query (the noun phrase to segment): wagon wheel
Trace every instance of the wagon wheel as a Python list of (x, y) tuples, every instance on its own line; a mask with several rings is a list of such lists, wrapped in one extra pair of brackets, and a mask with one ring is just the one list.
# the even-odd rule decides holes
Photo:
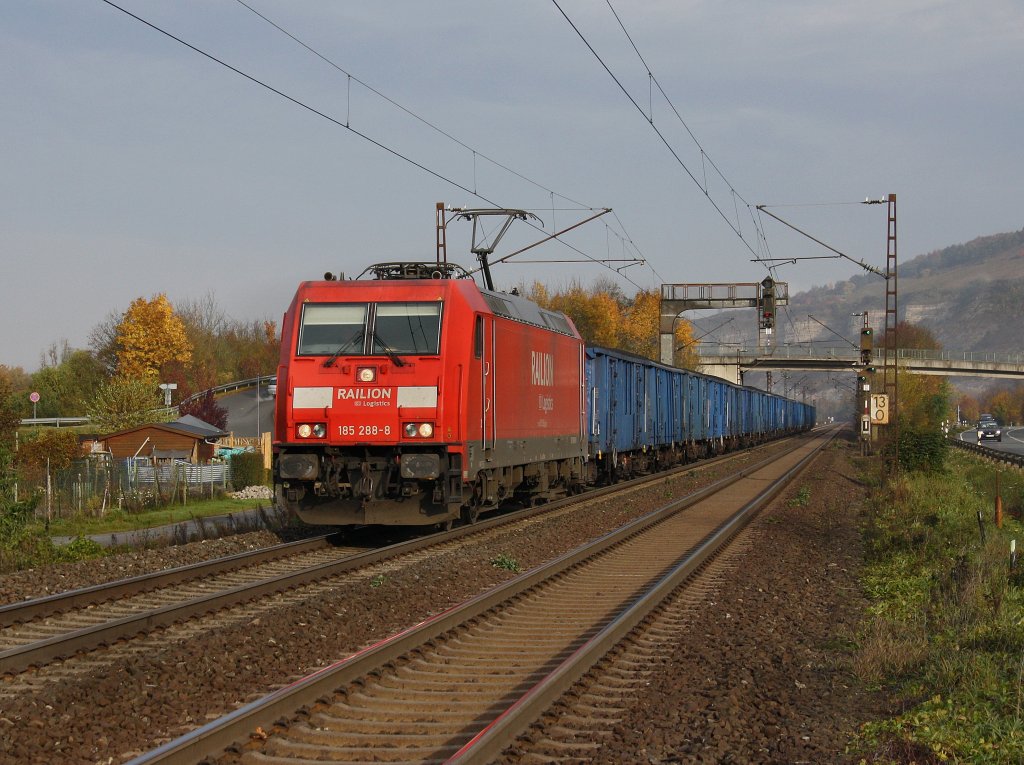
[(463, 524), (468, 525), (475, 524), (479, 517), (481, 509), (483, 492), (483, 484), (482, 479), (478, 478), (476, 482), (474, 483), (469, 501), (461, 510), (461, 517)]

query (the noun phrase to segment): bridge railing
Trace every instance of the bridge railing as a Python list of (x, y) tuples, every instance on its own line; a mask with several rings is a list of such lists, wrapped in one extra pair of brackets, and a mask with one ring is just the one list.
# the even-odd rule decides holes
[(971, 442), (962, 440), (956, 437), (950, 436), (948, 441), (959, 448), (968, 451), (978, 454), (990, 460), (1015, 466), (1019, 468), (1024, 468), (1024, 455), (1018, 455), (990, 448)]
[[(263, 384), (276, 384), (276, 375), (265, 375), (231, 382), (202, 391), (184, 399), (175, 406), (156, 410), (157, 412), (169, 414), (176, 413), (180, 404), (193, 401), (202, 397), (211, 391), (216, 395), (235, 391)], [(87, 416), (80, 417), (25, 418), (21, 420), (21, 426), (69, 427), (87, 424), (91, 419)]]
[[(738, 357), (819, 358), (854, 359), (859, 358), (859, 349), (847, 346), (830, 346), (810, 344), (784, 344), (761, 347), (741, 347), (734, 345), (711, 344), (701, 343), (698, 347), (698, 354), (702, 357), (717, 357), (721, 358)], [(899, 359), (926, 361), (993, 363), (1016, 365), (1024, 364), (1024, 352), (957, 351), (924, 349), (897, 349), (896, 354)], [(876, 348), (874, 352), (877, 364), (883, 350)]]

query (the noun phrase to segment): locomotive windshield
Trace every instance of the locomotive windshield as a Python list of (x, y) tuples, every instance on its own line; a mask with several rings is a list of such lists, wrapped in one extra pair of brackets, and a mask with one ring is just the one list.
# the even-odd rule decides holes
[(431, 303), (400, 303), (378, 304), (376, 308), (371, 350), (372, 354), (390, 353), (429, 354), (437, 354), (440, 326), (441, 304), (438, 300)]
[(361, 353), (364, 343), (366, 320), (368, 313), (368, 304), (311, 304), (304, 304), (298, 344), (298, 355), (324, 355), (348, 353)]
[(301, 356), (320, 355), (338, 356), (349, 355), (434, 354), (439, 352), (441, 305), (440, 301), (426, 302), (326, 304), (312, 303), (304, 304), (298, 342), (297, 354)]

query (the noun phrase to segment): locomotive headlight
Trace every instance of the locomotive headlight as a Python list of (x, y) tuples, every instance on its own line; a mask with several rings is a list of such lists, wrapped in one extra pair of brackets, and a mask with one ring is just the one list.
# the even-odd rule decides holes
[(322, 423), (302, 423), (297, 426), (296, 431), (299, 438), (324, 438), (326, 435), (326, 424)]
[(432, 438), (434, 431), (432, 423), (416, 423), (410, 422), (404, 424), (403, 429), (405, 436), (409, 438)]
[(372, 367), (361, 367), (357, 369), (357, 381), (365, 383), (371, 383), (376, 381), (376, 369)]

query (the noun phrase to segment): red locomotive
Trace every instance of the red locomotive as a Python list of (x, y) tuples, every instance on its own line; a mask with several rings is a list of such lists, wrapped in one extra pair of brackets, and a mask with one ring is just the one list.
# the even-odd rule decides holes
[(450, 524), (454, 519), (475, 520), (477, 514), (521, 493), (538, 502), (576, 491), (584, 479), (585, 442), (584, 345), (570, 319), (515, 295), (480, 288), (461, 267), (446, 263), (382, 263), (367, 269), (366, 278), (301, 283), (282, 323), (282, 348), (277, 380), (274, 476), (279, 501), (307, 523), (334, 525), (367, 524)]

